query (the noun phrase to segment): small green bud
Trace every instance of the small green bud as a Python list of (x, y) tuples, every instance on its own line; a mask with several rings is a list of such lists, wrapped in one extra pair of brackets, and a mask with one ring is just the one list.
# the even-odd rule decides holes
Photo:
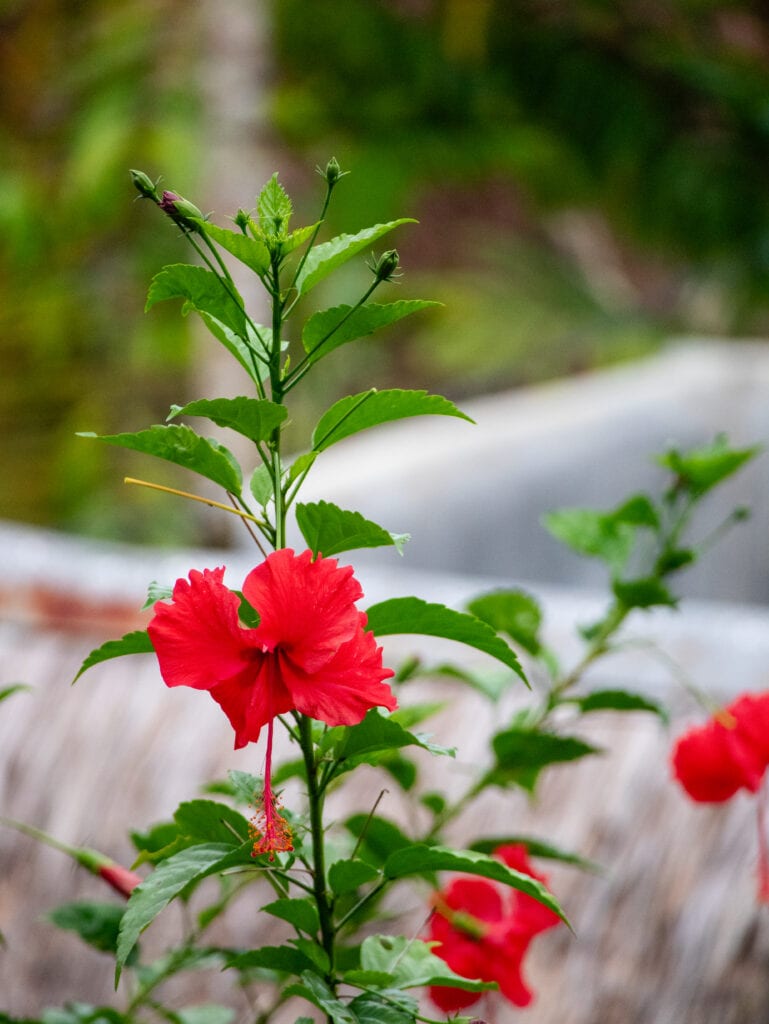
[(129, 172), (133, 184), (142, 198), (147, 198), (151, 199), (156, 203), (160, 202), (156, 185), (144, 172), (133, 169)]
[(377, 281), (382, 282), (391, 280), (399, 264), (399, 256), (397, 250), (392, 249), (384, 252), (379, 259), (374, 261), (370, 267)]
[(247, 212), (240, 208), (239, 208), (234, 218), (234, 222), (245, 236), (251, 219)]
[(341, 178), (351, 172), (345, 172), (341, 171), (339, 164), (336, 158), (332, 157), (328, 162), (324, 170), (319, 166), (316, 167), (317, 172), (327, 183), (329, 189), (332, 189)]

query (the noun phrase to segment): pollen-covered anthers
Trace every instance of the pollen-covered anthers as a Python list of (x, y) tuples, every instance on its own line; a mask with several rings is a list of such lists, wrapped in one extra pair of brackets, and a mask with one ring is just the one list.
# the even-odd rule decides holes
[(293, 850), (293, 837), (289, 824), (280, 814), (281, 804), (278, 798), (271, 793), (255, 797), (256, 807), (256, 815), (250, 820), (249, 831), (249, 836), (254, 842), (252, 856), (258, 856), (266, 853), (270, 854), (269, 860), (273, 861), (275, 852), (289, 852)]

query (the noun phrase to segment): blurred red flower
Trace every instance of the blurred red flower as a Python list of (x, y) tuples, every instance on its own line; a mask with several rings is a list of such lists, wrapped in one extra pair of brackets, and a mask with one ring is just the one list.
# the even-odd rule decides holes
[(332, 726), (357, 724), (373, 706), (396, 709), (397, 703), (389, 686), (382, 682), (394, 673), (382, 665), (382, 652), (371, 633), (365, 630), (366, 616), (354, 604), (364, 594), (350, 567), (339, 567), (335, 559), (314, 558), (310, 550), (297, 555), (290, 548), (275, 551), (247, 575), (242, 596), (259, 615), (259, 626), (249, 629), (239, 623), (240, 596), (223, 585), (224, 568), (190, 572), (188, 581), (180, 578), (175, 585), (171, 603), (157, 602), (148, 630), (165, 684), (207, 690), (222, 708), (234, 728), (236, 749), (258, 739), (263, 725), (268, 727), (264, 796), (256, 853), (292, 848), (288, 826), (277, 813), (270, 783), (273, 720), (277, 716), (294, 710)]
[(769, 762), (769, 693), (742, 695), (725, 708), (719, 711), (704, 725), (693, 728), (677, 740), (672, 755), (673, 774), (693, 800), (700, 802), (720, 802), (730, 799), (741, 787), (755, 793), (760, 786)]
[[(556, 914), (531, 896), (482, 878), (458, 877), (434, 896), (435, 911), (430, 920), (429, 940), (440, 943), (433, 951), (457, 973), (468, 978), (497, 982), (503, 996), (516, 1006), (527, 1006), (534, 997), (522, 975), (523, 959), (534, 936), (558, 924), (560, 920)], [(472, 1005), (482, 997), (482, 993), (442, 986), (432, 986), (429, 990), (431, 1000), (444, 1012), (454, 1012)], [(545, 884), (548, 878), (535, 870), (529, 862), (525, 845), (515, 844), (498, 847), (493, 854), (510, 867)]]

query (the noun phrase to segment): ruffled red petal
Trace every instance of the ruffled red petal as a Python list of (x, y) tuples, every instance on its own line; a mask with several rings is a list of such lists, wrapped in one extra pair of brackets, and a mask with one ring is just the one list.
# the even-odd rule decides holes
[(293, 662), (307, 673), (315, 672), (332, 658), (340, 645), (351, 639), (359, 629), (359, 613), (353, 603), (364, 595), (351, 567), (340, 568), (335, 559), (314, 558), (309, 550), (297, 555), (290, 549), (282, 549), (275, 552), (248, 574), (243, 586), (244, 596), (260, 615), (260, 623), (256, 632), (261, 643), (270, 651), (279, 646), (290, 653)]
[(729, 728), (716, 719), (712, 719), (703, 726), (692, 729), (678, 740), (672, 753), (672, 766), (674, 775), (692, 799), (699, 802), (720, 802), (730, 799), (741, 787), (755, 792), (760, 786), (765, 766), (749, 744), (744, 739), (737, 728)]
[(297, 711), (331, 726), (358, 724), (372, 707), (380, 706), (394, 711), (398, 706), (390, 687), (382, 682), (394, 674), (392, 670), (382, 666), (382, 652), (371, 633), (364, 631), (365, 614), (356, 612), (358, 628), (356, 633), (334, 651), (323, 665), (310, 672), (302, 662), (297, 663), (293, 651), (283, 653), (282, 644), (277, 653), (282, 681), (291, 696)]
[(769, 763), (769, 692), (760, 694), (743, 694), (728, 706), (727, 713), (733, 717), (736, 723), (735, 729), (745, 743), (749, 745), (766, 768)]
[(274, 654), (260, 655), (259, 664), (252, 664), (249, 671), (234, 679), (222, 683), (211, 689), (211, 695), (226, 714), (235, 732), (235, 749), (241, 748), (249, 742), (257, 742), (262, 728), (276, 715), (287, 713), (294, 708), (293, 700), (283, 683), (276, 667)]
[(259, 644), (253, 630), (244, 630), (238, 623), (239, 598), (223, 584), (224, 567), (201, 572), (191, 570), (188, 581), (182, 578), (176, 582), (173, 592), (173, 603), (157, 602), (154, 607), (154, 616), (148, 627), (148, 633), (157, 655), (162, 677), (168, 686), (183, 685), (198, 689), (211, 689), (224, 681), (241, 677), (253, 668), (253, 659)]
[[(561, 922), (558, 915), (533, 897), (518, 890), (511, 890), (513, 906), (513, 915), (517, 929), (521, 934), (532, 936), (556, 926)], [(548, 885), (548, 877), (535, 869), (529, 860), (527, 848), (522, 844), (509, 844), (494, 849), (494, 855), (512, 869), (527, 875), (546, 886)]]

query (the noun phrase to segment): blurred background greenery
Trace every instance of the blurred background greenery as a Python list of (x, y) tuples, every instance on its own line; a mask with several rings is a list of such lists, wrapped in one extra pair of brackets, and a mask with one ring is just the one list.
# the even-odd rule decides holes
[[(175, 0), (0, 0), (0, 426), (3, 435), (0, 516), (97, 534), (152, 542), (211, 541), (206, 521), (175, 523), (178, 507), (119, 483), (124, 469), (145, 476), (146, 464), (75, 437), (76, 430), (131, 431), (164, 419), (171, 402), (196, 398), (200, 356), (191, 324), (170, 304), (142, 313), (147, 282), (163, 263), (190, 259), (172, 227), (147, 203), (136, 205), (126, 169), (137, 166), (192, 199), (220, 223), (252, 199), (274, 167), (292, 193), (300, 216), (313, 221), (322, 184), (311, 170), (334, 154), (351, 173), (337, 189), (328, 230), (350, 231), (404, 214), (421, 220), (395, 237), (406, 273), (395, 296), (441, 299), (446, 305), (408, 327), (329, 357), (295, 417), (295, 444), (301, 447), (306, 424), (338, 395), (370, 384), (427, 387), (457, 398), (587, 369), (650, 351), (675, 334), (766, 335), (769, 276), (769, 17), (762, 2), (615, 0), (222, 0), (191, 5)], [(260, 66), (249, 93), (230, 96), (242, 153), (254, 152), (236, 176), (246, 189), (229, 208), (218, 209), (217, 164), (211, 140), (211, 119), (229, 117), (227, 96), (213, 111), (203, 69), (239, 60)], [(263, 46), (233, 56), (210, 29), (252, 20)], [(329, 304), (355, 297), (357, 268), (335, 281), (318, 301)]]

